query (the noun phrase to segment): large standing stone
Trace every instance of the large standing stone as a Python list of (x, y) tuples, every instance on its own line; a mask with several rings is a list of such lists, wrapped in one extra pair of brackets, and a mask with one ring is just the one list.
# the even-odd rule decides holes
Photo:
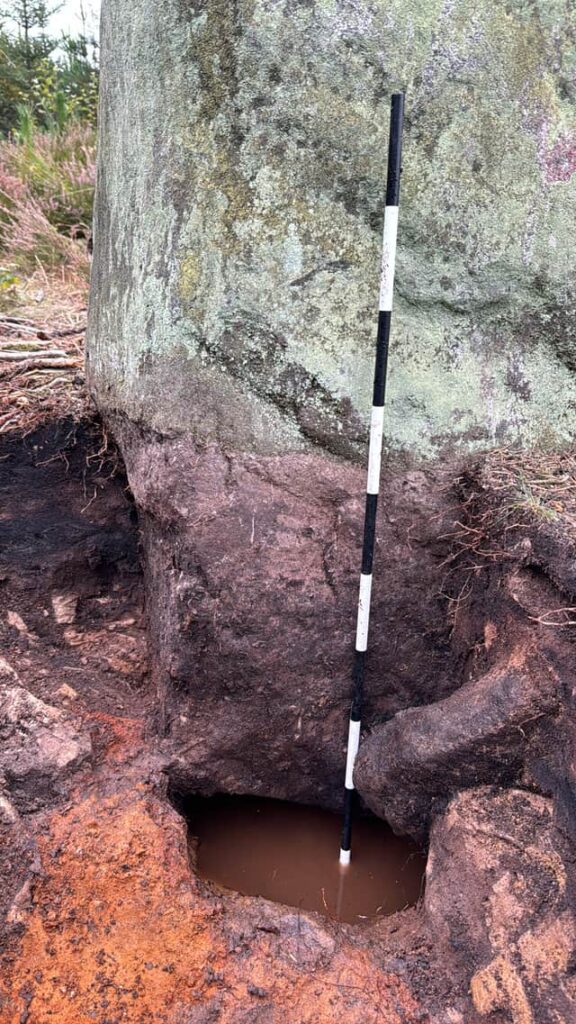
[(573, 77), (576, 61), (565, 4), (524, 0), (448, 0), (234, 0), (137, 0), (128, 7), (119, 0), (103, 0), (101, 139), (89, 366), (100, 405), (165, 434), (180, 430), (239, 449), (268, 453), (307, 448), (306, 441), (350, 456), (363, 450), (378, 283), (389, 94), (395, 88), (406, 87), (408, 119), (388, 431), (391, 444), (433, 454), (449, 439), (475, 437), (485, 443), (504, 435), (573, 437), (574, 351), (568, 305), (573, 302), (572, 245), (576, 159)]
[[(164, 699), (166, 724), (192, 775), (201, 767), (206, 784), (246, 787), (256, 776), (247, 749), (279, 780), (278, 794), (335, 799), (341, 766), (350, 643), (353, 627), (363, 473), (352, 465), (365, 454), (382, 220), (389, 94), (406, 87), (408, 115), (394, 336), (386, 430), (390, 448), (430, 459), (446, 449), (508, 438), (562, 440), (573, 436), (574, 346), (569, 313), (574, 304), (571, 257), (574, 198), (574, 53), (564, 4), (529, 0), (390, 0), (103, 0), (101, 139), (88, 357), (89, 380), (101, 409), (115, 427), (143, 517), (156, 673)], [(413, 480), (387, 477), (388, 518), (381, 526), (390, 591), (375, 604), (373, 670), (386, 681), (372, 688), (373, 711), (383, 716), (453, 687), (439, 606), (439, 570), (422, 539), (442, 530), (431, 479), (416, 486), (414, 522), (406, 513)], [(215, 727), (226, 733), (226, 764), (212, 770), (205, 756)], [(205, 726), (195, 754), (188, 745), (194, 723)], [(303, 736), (301, 757), (290, 753)]]

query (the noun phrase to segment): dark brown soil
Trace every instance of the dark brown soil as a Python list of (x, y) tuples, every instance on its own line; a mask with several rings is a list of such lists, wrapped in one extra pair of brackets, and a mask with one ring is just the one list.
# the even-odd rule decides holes
[(26, 436), (3, 436), (0, 440), (0, 591), (1, 595), (0, 644), (3, 658), (16, 670), (24, 686), (49, 704), (73, 706), (78, 698), (83, 710), (124, 715), (142, 711), (149, 695), (144, 622), (144, 598), (138, 550), (137, 520), (118, 453), (108, 442), (97, 420), (86, 419), (79, 423), (69, 419), (53, 422)]

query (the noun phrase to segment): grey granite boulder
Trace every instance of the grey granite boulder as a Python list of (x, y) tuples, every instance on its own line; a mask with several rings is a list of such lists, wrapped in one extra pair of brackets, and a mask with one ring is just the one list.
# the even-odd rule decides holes
[(315, 446), (353, 458), (363, 453), (368, 408), (379, 269), (390, 93), (399, 87), (407, 91), (407, 121), (393, 350), (387, 429), (389, 445), (431, 457), (451, 441), (467, 445), (511, 438), (565, 440), (576, 433), (571, 404), (576, 396), (572, 227), (576, 206), (576, 130), (572, 17), (567, 5), (542, 0), (283, 0), (133, 0), (103, 0), (100, 153), (88, 359), (89, 377), (100, 406), (162, 434), (182, 431), (238, 449), (270, 454)]

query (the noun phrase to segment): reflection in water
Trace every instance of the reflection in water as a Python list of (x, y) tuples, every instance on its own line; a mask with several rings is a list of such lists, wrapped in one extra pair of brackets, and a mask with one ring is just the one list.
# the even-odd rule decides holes
[(355, 822), (352, 863), (342, 870), (338, 862), (341, 820), (339, 816), (319, 809), (264, 799), (222, 796), (210, 799), (195, 800), (186, 808), (191, 836), (197, 837), (197, 871), (200, 876), (246, 895), (258, 895), (277, 902), (330, 915), (336, 919), (354, 923), (393, 913), (417, 902), (420, 894), (426, 856), (408, 839), (396, 837), (385, 823), (375, 819), (359, 819)]

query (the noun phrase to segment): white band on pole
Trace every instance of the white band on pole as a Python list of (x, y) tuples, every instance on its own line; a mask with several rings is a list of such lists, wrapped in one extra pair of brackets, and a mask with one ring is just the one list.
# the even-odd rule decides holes
[(372, 574), (369, 575), (361, 574), (360, 581), (356, 641), (356, 651), (362, 652), (367, 650), (371, 599), (372, 579)]
[(347, 757), (345, 785), (346, 789), (354, 790), (353, 776), (354, 768), (360, 742), (360, 737), (361, 725), (360, 721), (356, 721), (350, 720), (349, 725), (349, 731)]
[(378, 494), (380, 487), (381, 466), (383, 439), (384, 413), (384, 407), (378, 407), (374, 406), (372, 410), (370, 434), (369, 462), (368, 473), (367, 494)]
[(381, 280), (380, 303), (379, 308), (381, 312), (392, 311), (393, 305), (393, 299), (396, 253), (399, 210), (399, 206), (386, 206), (385, 211), (385, 217), (383, 243), (382, 274)]

